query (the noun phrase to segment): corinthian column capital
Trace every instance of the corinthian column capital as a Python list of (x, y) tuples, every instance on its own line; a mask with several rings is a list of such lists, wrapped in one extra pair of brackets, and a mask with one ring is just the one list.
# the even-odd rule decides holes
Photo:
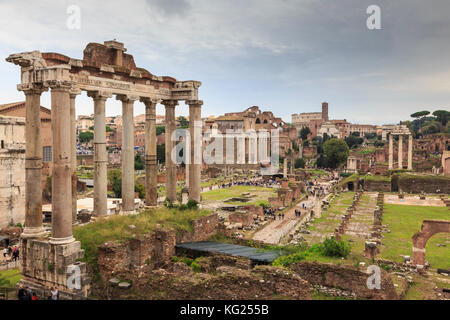
[(174, 106), (178, 105), (178, 100), (162, 100), (161, 103), (162, 104), (167, 108), (168, 107), (176, 107)]
[(203, 105), (203, 100), (187, 100), (186, 99), (185, 104), (192, 106), (190, 105), (199, 106)]
[(115, 99), (124, 102), (129, 102), (127, 103), (133, 102), (139, 100), (139, 96), (130, 95), (126, 95), (127, 94), (123, 95), (117, 95)]
[(40, 95), (44, 92), (48, 91), (48, 87), (47, 87), (40, 85), (31, 85), (25, 86), (19, 85), (18, 88), (19, 91), (23, 91), (25, 95)]
[(111, 92), (103, 91), (88, 91), (87, 95), (95, 100), (105, 100), (112, 97), (112, 93)]
[(156, 106), (156, 104), (160, 102), (160, 99), (151, 98), (147, 97), (141, 97), (140, 100), (140, 102), (144, 103), (147, 106)]

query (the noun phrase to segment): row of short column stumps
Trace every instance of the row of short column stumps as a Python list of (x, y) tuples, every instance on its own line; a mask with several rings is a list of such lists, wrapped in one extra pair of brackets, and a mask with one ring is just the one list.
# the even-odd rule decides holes
[(334, 238), (339, 241), (341, 239), (341, 235), (343, 235), (344, 234), (352, 215), (356, 209), (357, 206), (363, 193), (363, 191), (359, 191), (354, 195), (352, 203), (347, 209), (346, 213), (342, 216), (342, 220), (338, 228), (335, 229)]
[(371, 235), (371, 239), (365, 242), (365, 257), (369, 259), (374, 259), (379, 252), (379, 248), (377, 247), (381, 244), (382, 222), (383, 211), (384, 201), (384, 192), (379, 192), (377, 197), (376, 206), (374, 213), (374, 218), (372, 230)]

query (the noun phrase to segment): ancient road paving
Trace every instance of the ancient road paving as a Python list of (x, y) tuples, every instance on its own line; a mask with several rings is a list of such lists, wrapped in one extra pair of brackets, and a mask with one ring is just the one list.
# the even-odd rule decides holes
[(279, 244), (282, 238), (286, 236), (289, 232), (306, 218), (306, 213), (301, 216), (300, 218), (295, 216), (295, 209), (301, 209), (302, 203), (305, 203), (308, 209), (307, 211), (311, 210), (314, 206), (317, 200), (313, 199), (309, 199), (301, 202), (294, 207), (285, 212), (285, 216), (283, 220), (277, 219), (270, 223), (263, 229), (255, 233), (253, 240), (261, 241), (265, 243), (272, 244)]

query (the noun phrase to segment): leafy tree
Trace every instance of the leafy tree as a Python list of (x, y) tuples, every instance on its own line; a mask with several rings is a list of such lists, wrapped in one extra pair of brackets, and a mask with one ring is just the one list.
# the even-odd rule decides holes
[(294, 166), (296, 169), (299, 168), (304, 168), (305, 166), (305, 160), (302, 158), (297, 158), (295, 162)]
[(428, 115), (431, 113), (428, 111), (419, 111), (421, 112), (416, 112), (410, 115), (410, 117), (418, 119)]
[(352, 132), (350, 135), (352, 136), (359, 137), (360, 137), (360, 132)]
[(344, 139), (349, 148), (351, 149), (357, 147), (363, 143), (364, 139), (356, 136), (354, 135), (350, 135)]
[(373, 139), (377, 137), (377, 134), (374, 132), (370, 133), (365, 133), (364, 137), (369, 140), (369, 139)]
[(189, 127), (189, 121), (185, 118), (187, 117), (181, 116), (178, 117), (179, 126), (182, 127)]
[(306, 140), (304, 141), (303, 142), (303, 146), (305, 147), (309, 147), (309, 142), (310, 141)]
[(156, 129), (156, 134), (157, 136), (163, 133), (165, 133), (165, 126), (157, 126)]
[(162, 145), (157, 145), (157, 161), (162, 164), (165, 163), (165, 144), (160, 144)]
[(106, 126), (106, 132), (112, 132), (113, 130), (110, 126)]
[(349, 155), (349, 149), (347, 144), (343, 139), (332, 138), (324, 143), (323, 147), (327, 162), (328, 167), (335, 168), (342, 164), (346, 162)]
[(384, 146), (384, 142), (378, 140), (374, 142), (374, 146), (377, 147), (383, 147)]
[(294, 141), (292, 141), (292, 147), (295, 152), (298, 152), (299, 151), (299, 147), (297, 143)]
[(138, 154), (135, 155), (134, 164), (135, 170), (143, 170), (144, 168), (144, 161), (143, 161), (141, 156)]
[(79, 138), (80, 142), (84, 143), (88, 143), (90, 141), (94, 138), (94, 136), (93, 132), (89, 131), (84, 131), (86, 132), (82, 132), (79, 134)]
[(145, 188), (143, 184), (135, 183), (135, 193), (136, 191), (139, 195), (139, 198), (142, 199), (146, 198), (145, 197)]
[(303, 127), (300, 131), (300, 137), (304, 140), (306, 140), (308, 136), (311, 132), (309, 128), (310, 127)]
[(428, 124), (423, 127), (422, 128), (422, 133), (426, 134), (430, 134), (437, 133), (440, 131), (439, 128), (439, 122), (432, 122), (430, 123), (426, 123)]
[(328, 165), (327, 161), (326, 156), (323, 152), (322, 154), (320, 154), (316, 162), (317, 167), (320, 168), (327, 168), (328, 166)]
[(119, 169), (116, 169), (108, 171), (108, 179), (115, 197), (117, 198), (121, 198), (122, 186), (122, 177), (121, 170)]
[(432, 115), (436, 117), (439, 122), (444, 126), (445, 126), (450, 118), (450, 112), (445, 110), (435, 110)]

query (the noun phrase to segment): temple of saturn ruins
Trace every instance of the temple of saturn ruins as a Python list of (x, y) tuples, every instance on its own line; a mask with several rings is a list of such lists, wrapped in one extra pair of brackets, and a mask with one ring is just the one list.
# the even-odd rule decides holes
[[(122, 214), (134, 213), (135, 197), (133, 105), (137, 101), (145, 103), (146, 132), (145, 136), (146, 206), (157, 206), (156, 113), (156, 104), (160, 102), (165, 108), (166, 132), (166, 190), (168, 199), (176, 202), (176, 166), (171, 157), (172, 148), (175, 142), (171, 141), (172, 132), (176, 129), (175, 109), (181, 99), (189, 106), (190, 130), (191, 138), (201, 125), (201, 107), (203, 103), (198, 97), (199, 81), (179, 81), (169, 76), (156, 76), (144, 69), (136, 67), (133, 56), (125, 53), (124, 44), (116, 41), (107, 41), (103, 44), (89, 43), (85, 49), (82, 61), (56, 53), (27, 52), (10, 55), (6, 60), (21, 67), (21, 82), (17, 87), (26, 97), (25, 207), (25, 227), (21, 240), (21, 263), (22, 283), (37, 291), (46, 290), (52, 286), (58, 286), (60, 293), (68, 298), (86, 297), (89, 291), (89, 282), (86, 272), (86, 265), (77, 260), (84, 255), (80, 244), (72, 235), (72, 225), (76, 223), (76, 147), (75, 104), (76, 96), (84, 90), (93, 99), (95, 116), (94, 123), (94, 215), (106, 216), (107, 205), (107, 162), (105, 120), (105, 102), (114, 95), (122, 102), (123, 131), (122, 138)], [(53, 166), (52, 181), (52, 228), (50, 237), (44, 230), (42, 222), (42, 194), (41, 179), (42, 157), (39, 110), (41, 93), (51, 91), (52, 162)], [(200, 202), (200, 185), (201, 163), (187, 163), (189, 199)], [(194, 139), (191, 139), (191, 159), (198, 159), (197, 152), (201, 152), (201, 147), (194, 148)], [(67, 280), (71, 273), (79, 274), (81, 281), (70, 284)]]
[(407, 126), (403, 125), (395, 125), (392, 129), (382, 133), (384, 136), (388, 135), (389, 139), (389, 148), (388, 169), (390, 170), (394, 169), (393, 164), (393, 136), (398, 136), (398, 168), (403, 170), (403, 137), (406, 136), (408, 137), (408, 150), (407, 169), (412, 171), (412, 164), (413, 142), (413, 138), (411, 133)]

